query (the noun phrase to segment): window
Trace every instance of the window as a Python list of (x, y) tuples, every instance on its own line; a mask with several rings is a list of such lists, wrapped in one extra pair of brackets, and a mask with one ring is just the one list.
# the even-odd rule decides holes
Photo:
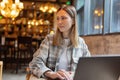
[(84, 17), (85, 15), (84, 23), (84, 27), (86, 27), (88, 28), (84, 30), (84, 34), (86, 35), (93, 34), (102, 34), (103, 30), (103, 12), (104, 14), (103, 7), (103, 0), (85, 0), (85, 6), (84, 4), (85, 10), (84, 14), (85, 13)]
[(84, 35), (84, 7), (82, 7), (79, 11), (78, 9), (78, 14), (79, 12), (78, 17), (79, 17), (78, 20), (78, 26), (79, 24), (78, 29), (78, 31), (80, 35)]
[(111, 6), (110, 19), (110, 33), (119, 32), (120, 32), (120, 0), (111, 0)]
[[(82, 35), (92, 35), (105, 34), (116, 33), (120, 33), (120, 0), (84, 0), (84, 1), (84, 5), (82, 9), (81, 7), (78, 11), (78, 17), (81, 19), (78, 19), (79, 27), (79, 34)], [(81, 5), (78, 5), (78, 6), (79, 7)], [(83, 1), (83, 0), (80, 0), (82, 1)], [(80, 3), (76, 3), (78, 4)]]

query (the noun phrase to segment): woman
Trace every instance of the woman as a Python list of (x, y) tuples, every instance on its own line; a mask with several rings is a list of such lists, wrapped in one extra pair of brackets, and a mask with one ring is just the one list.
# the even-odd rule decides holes
[(63, 80), (72, 80), (71, 73), (74, 73), (76, 68), (76, 66), (80, 57), (90, 56), (89, 50), (88, 50), (87, 46), (82, 38), (78, 36), (77, 27), (77, 23), (76, 19), (77, 21), (76, 16), (77, 16), (75, 8), (72, 6), (64, 6), (59, 9), (56, 14), (57, 19), (56, 20), (57, 26), (56, 33), (54, 35), (50, 35), (46, 36), (46, 37), (41, 44), (40, 48), (38, 49), (34, 55), (34, 57), (32, 61), (31, 61), (29, 66), (32, 73), (33, 74), (38, 77), (42, 77), (41, 76), (54, 80), (52, 79)]

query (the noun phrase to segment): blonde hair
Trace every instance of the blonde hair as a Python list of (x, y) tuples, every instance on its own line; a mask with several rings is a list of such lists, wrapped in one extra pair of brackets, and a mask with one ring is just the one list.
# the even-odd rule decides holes
[[(77, 24), (77, 14), (76, 9), (72, 6), (65, 6), (61, 7), (57, 12), (60, 12), (58, 11), (63, 10), (67, 12), (73, 20), (74, 22), (73, 26), (72, 24), (71, 30), (69, 36), (71, 43), (74, 47), (78, 47), (78, 39), (79, 35), (78, 37)], [(62, 32), (61, 33), (57, 27), (56, 32), (53, 39), (53, 45), (59, 46), (63, 43), (63, 39)]]

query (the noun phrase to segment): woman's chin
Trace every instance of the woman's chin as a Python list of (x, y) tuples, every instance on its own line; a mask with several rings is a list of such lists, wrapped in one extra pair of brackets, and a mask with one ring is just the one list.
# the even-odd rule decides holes
[(60, 30), (60, 32), (64, 32), (64, 30)]

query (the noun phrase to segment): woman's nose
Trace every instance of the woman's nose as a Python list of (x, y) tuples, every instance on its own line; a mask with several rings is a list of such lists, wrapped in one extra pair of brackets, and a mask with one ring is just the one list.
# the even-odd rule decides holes
[(62, 20), (58, 20), (59, 25), (61, 22), (62, 24)]

